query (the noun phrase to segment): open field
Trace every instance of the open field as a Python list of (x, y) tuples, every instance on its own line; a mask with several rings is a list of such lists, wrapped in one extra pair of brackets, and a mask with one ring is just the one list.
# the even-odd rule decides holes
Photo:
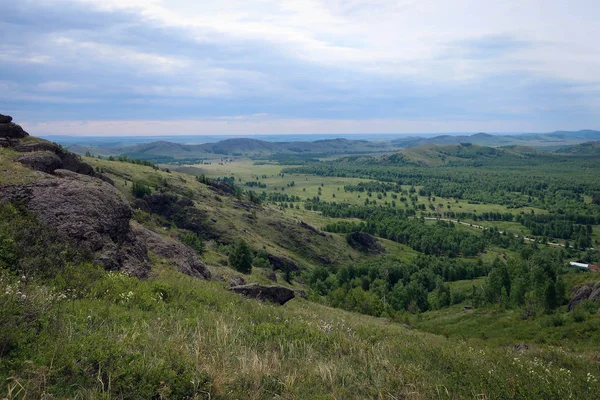
[[(317, 196), (323, 201), (354, 204), (363, 204), (368, 197), (366, 192), (344, 192), (344, 185), (355, 185), (360, 182), (375, 182), (374, 180), (355, 178), (327, 177), (302, 174), (281, 174), (281, 170), (288, 166), (271, 164), (257, 164), (251, 160), (240, 159), (231, 162), (193, 165), (195, 174), (203, 174), (211, 178), (236, 177), (236, 184), (243, 187), (246, 182), (256, 181), (267, 185), (265, 189), (255, 187), (250, 189), (257, 191), (275, 192), (298, 196), (303, 200)], [(538, 213), (544, 213), (547, 211), (533, 207), (525, 207), (518, 209), (510, 209), (504, 206), (495, 204), (472, 204), (466, 200), (459, 200), (434, 196), (430, 202), (427, 196), (420, 196), (416, 193), (411, 196), (418, 198), (416, 205), (423, 204), (427, 206), (426, 212), (430, 212), (429, 204), (433, 205), (436, 211), (475, 212), (479, 214), (487, 212)], [(379, 200), (375, 192), (371, 198), (379, 204), (392, 203), (391, 193)], [(408, 192), (411, 186), (403, 185), (402, 190)], [(403, 207), (402, 203), (396, 198), (397, 207)], [(416, 191), (420, 190), (421, 186), (415, 186)], [(293, 181), (295, 186), (289, 186)], [(516, 224), (512, 227), (521, 225)]]

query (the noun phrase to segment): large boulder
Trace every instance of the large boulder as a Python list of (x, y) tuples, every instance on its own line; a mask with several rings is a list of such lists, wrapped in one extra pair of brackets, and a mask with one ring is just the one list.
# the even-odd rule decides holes
[(288, 271), (293, 271), (291, 272), (299, 271), (301, 268), (297, 263), (289, 259), (283, 257), (279, 257), (268, 253), (268, 260), (269, 262), (275, 270)]
[(107, 269), (120, 270), (130, 275), (141, 277), (145, 276), (150, 268), (145, 244), (137, 238), (130, 228), (130, 222), (132, 211), (127, 202), (115, 188), (101, 180), (85, 175), (78, 174), (68, 170), (56, 169), (55, 176), (45, 175), (35, 182), (17, 185), (0, 185), (0, 201), (5, 202), (20, 201), (46, 225), (54, 228), (59, 235), (73, 244), (94, 254), (97, 261)]
[(62, 168), (62, 161), (55, 153), (47, 151), (39, 151), (37, 152), (24, 154), (16, 158), (16, 160), (24, 165), (29, 167), (37, 171), (48, 173), (52, 173), (56, 170)]
[[(53, 153), (60, 161), (60, 166), (53, 169), (64, 169), (81, 174), (95, 176), (100, 174), (95, 174), (92, 166), (82, 161), (80, 157), (68, 151), (53, 143), (45, 141), (30, 143), (18, 144), (13, 147), (14, 150), (18, 152), (24, 153), (26, 154), (17, 160), (34, 169), (44, 172), (52, 172), (39, 167), (41, 165), (34, 163), (27, 163), (20, 160), (26, 160), (33, 159), (40, 156), (34, 154), (42, 153)], [(28, 155), (31, 153), (35, 155)]]
[(235, 286), (230, 288), (230, 290), (236, 293), (244, 295), (244, 296), (260, 300), (273, 302), (282, 305), (295, 297), (294, 291), (288, 288), (280, 286), (266, 286), (258, 284), (248, 284), (250, 285)]
[(21, 126), (11, 122), (12, 123), (0, 123), (0, 137), (12, 139), (18, 139), (28, 137), (28, 133), (23, 130)]
[(7, 116), (7, 115), (0, 114), (0, 123), (5, 124), (11, 123), (13, 119), (11, 116)]
[(173, 239), (164, 237), (138, 224), (133, 224), (133, 230), (137, 237), (145, 242), (149, 250), (158, 256), (166, 259), (175, 264), (180, 272), (195, 277), (206, 279), (210, 279), (211, 275), (206, 265), (201, 262), (193, 250), (180, 242)]
[(246, 281), (245, 280), (242, 276), (237, 275), (232, 277), (231, 278), (229, 282), (230, 286), (231, 287), (246, 285)]

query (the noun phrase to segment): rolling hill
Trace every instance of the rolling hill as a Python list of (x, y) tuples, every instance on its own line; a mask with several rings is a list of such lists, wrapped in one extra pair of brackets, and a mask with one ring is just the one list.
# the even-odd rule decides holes
[(564, 154), (587, 155), (600, 155), (600, 141), (590, 141), (586, 142), (572, 146), (567, 147), (556, 150), (557, 153)]
[(493, 135), (485, 133), (479, 133), (472, 135), (443, 135), (430, 138), (422, 138), (416, 139), (412, 138), (393, 140), (392, 144), (402, 147), (417, 147), (426, 144), (438, 144), (436, 145), (469, 143), (484, 146), (498, 147), (514, 145), (535, 147), (538, 148), (545, 148), (565, 146), (576, 144), (590, 140), (600, 140), (600, 131), (590, 130), (582, 130), (573, 132), (563, 131), (558, 131), (550, 133), (538, 134), (498, 135)]

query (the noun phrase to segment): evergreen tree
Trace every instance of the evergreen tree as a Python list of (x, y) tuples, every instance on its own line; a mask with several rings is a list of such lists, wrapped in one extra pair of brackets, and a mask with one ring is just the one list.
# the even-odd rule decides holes
[(234, 244), (233, 248), (230, 253), (229, 258), (229, 265), (236, 270), (242, 273), (247, 274), (251, 273), (252, 267), (253, 255), (249, 245), (242, 239)]

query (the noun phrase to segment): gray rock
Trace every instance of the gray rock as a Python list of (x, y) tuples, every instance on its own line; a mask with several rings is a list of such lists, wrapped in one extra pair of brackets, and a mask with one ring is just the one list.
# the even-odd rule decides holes
[(281, 257), (276, 256), (268, 253), (268, 262), (272, 265), (274, 269), (284, 271), (289, 270), (293, 272), (298, 271), (301, 269), (299, 265), (293, 261), (289, 259)]
[(11, 116), (0, 114), (0, 123), (3, 124), (7, 124), (12, 122), (13, 118)]
[(23, 153), (27, 153), (21, 158), (25, 161), (35, 158), (34, 156), (30, 156), (27, 154), (31, 153), (35, 154), (41, 152), (47, 153), (50, 152), (56, 155), (60, 161), (60, 166), (55, 167), (51, 171), (43, 168), (38, 168), (39, 163), (33, 164), (31, 162), (28, 164), (20, 159), (17, 160), (37, 170), (50, 173), (55, 169), (64, 169), (85, 175), (96, 176), (106, 181), (108, 179), (95, 173), (91, 165), (81, 161), (80, 157), (63, 149), (59, 146), (53, 143), (45, 141), (40, 141), (40, 142), (21, 144), (19, 143), (13, 146), (13, 150)]
[(56, 170), (62, 168), (62, 161), (57, 155), (52, 152), (46, 151), (37, 151), (39, 152), (27, 153), (20, 156), (15, 160), (34, 170), (43, 172), (48, 173), (52, 173)]
[(18, 152), (25, 153), (43, 151), (49, 151), (53, 153), (57, 153), (61, 150), (59, 146), (53, 143), (45, 141), (40, 142), (21, 144), (20, 143), (14, 146), (14, 150)]
[(380, 254), (385, 252), (384, 248), (383, 248), (378, 239), (371, 235), (367, 233), (363, 232), (352, 232), (347, 235), (347, 241), (350, 246), (360, 251), (365, 253), (369, 253)]
[(575, 293), (571, 299), (568, 304), (568, 311), (572, 311), (576, 306), (585, 300), (587, 300), (592, 293), (592, 288), (588, 286), (581, 286)]
[(145, 243), (149, 250), (158, 256), (166, 259), (175, 264), (180, 272), (195, 277), (205, 279), (211, 279), (211, 274), (206, 265), (199, 260), (195, 252), (187, 246), (180, 242), (173, 239), (164, 237), (134, 222), (132, 229), (135, 235)]
[(230, 283), (230, 287), (232, 287), (246, 285), (246, 283), (245, 279), (241, 276), (233, 276), (230, 280), (229, 285)]
[(22, 138), (29, 136), (28, 133), (23, 130), (21, 126), (11, 122), (12, 123), (0, 123), (0, 137), (11, 138), (15, 139)]
[(529, 346), (527, 344), (523, 343), (518, 343), (520, 344), (515, 344), (513, 348), (513, 351), (525, 351), (529, 350)]
[(236, 293), (244, 295), (244, 296), (260, 300), (273, 302), (282, 305), (295, 297), (294, 291), (288, 288), (280, 286), (265, 286), (257, 284), (249, 284), (251, 285), (236, 286), (229, 289)]
[(294, 290), (295, 296), (305, 299), (308, 299), (307, 293), (303, 290)]
[(589, 301), (594, 301), (600, 298), (600, 287), (597, 288), (592, 290), (592, 291), (588, 298)]
[(274, 282), (277, 282), (277, 276), (275, 272), (276, 271), (271, 271), (266, 273), (266, 277), (270, 280)]
[(19, 185), (0, 185), (0, 202), (22, 201), (26, 208), (37, 216), (41, 222), (55, 229), (59, 235), (80, 248), (91, 251), (99, 263), (109, 270), (120, 270), (132, 276), (145, 277), (150, 267), (145, 244), (134, 235), (130, 227), (132, 211), (127, 202), (114, 187), (98, 179), (66, 170), (54, 170), (56, 176), (46, 176), (36, 182)]

